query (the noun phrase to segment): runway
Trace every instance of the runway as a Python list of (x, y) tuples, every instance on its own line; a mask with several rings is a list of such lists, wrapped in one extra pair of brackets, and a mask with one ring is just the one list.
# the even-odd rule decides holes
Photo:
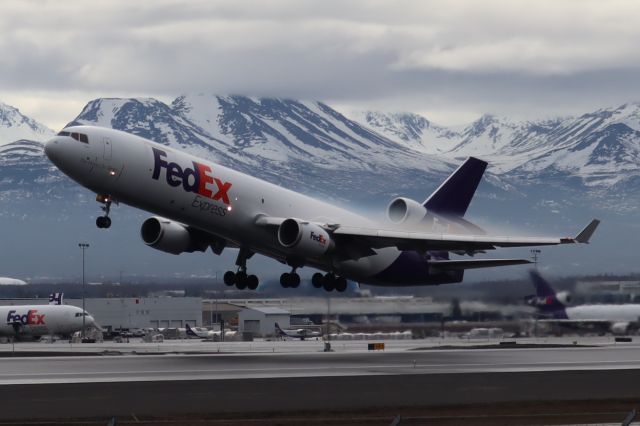
[(16, 358), (0, 359), (0, 385), (21, 384), (118, 382), (246, 379), (394, 375), (409, 375), (469, 373), (525, 372), (585, 370), (597, 371), (631, 369), (640, 369), (640, 347), (584, 347), (580, 348), (501, 349), (416, 350), (399, 352), (291, 353), (168, 355), (140, 355), (72, 357)]
[(3, 402), (3, 418), (9, 420), (65, 418), (106, 418), (111, 416), (213, 416), (258, 413), (313, 413), (331, 411), (361, 412), (367, 410), (421, 410), (453, 405), (482, 407), (488, 404), (581, 401), (640, 401), (640, 346), (620, 346), (525, 349), (440, 349), (375, 352), (354, 351), (327, 353), (310, 352), (294, 353), (222, 353), (189, 355), (145, 355), (66, 357), (8, 358), (0, 360), (0, 398)]

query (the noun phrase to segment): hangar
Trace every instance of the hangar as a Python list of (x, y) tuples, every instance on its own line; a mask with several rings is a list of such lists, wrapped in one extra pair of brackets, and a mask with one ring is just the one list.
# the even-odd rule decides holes
[[(85, 310), (93, 315), (99, 325), (106, 330), (157, 328), (184, 327), (187, 323), (191, 326), (202, 326), (202, 299), (198, 297), (154, 297), (150, 298), (136, 297), (128, 298), (85, 298)], [(34, 298), (24, 299), (0, 299), (0, 305), (48, 304), (48, 299)], [(82, 299), (65, 298), (63, 304), (82, 307)]]
[(290, 312), (277, 307), (266, 307), (256, 307), (246, 308), (240, 311), (238, 315), (238, 330), (242, 333), (250, 333), (256, 336), (266, 337), (275, 335), (275, 323), (277, 322), (281, 328), (290, 328)]
[[(112, 330), (124, 329), (185, 327), (187, 323), (191, 326), (202, 326), (202, 299), (198, 297), (184, 297), (144, 298), (85, 298), (85, 310), (92, 314), (98, 323), (103, 329)], [(65, 299), (64, 304), (82, 307), (82, 299)]]

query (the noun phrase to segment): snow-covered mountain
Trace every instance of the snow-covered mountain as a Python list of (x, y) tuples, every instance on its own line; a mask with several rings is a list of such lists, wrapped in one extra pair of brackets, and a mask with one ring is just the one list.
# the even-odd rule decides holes
[(616, 108), (603, 109), (577, 117), (559, 118), (549, 120), (516, 122), (506, 118), (486, 114), (460, 132), (450, 131), (441, 126), (434, 125), (422, 117), (411, 114), (385, 114), (373, 112), (362, 113), (368, 127), (414, 149), (435, 154), (450, 160), (461, 160), (468, 156), (476, 156), (490, 161), (492, 172), (508, 179), (519, 178), (529, 180), (536, 179), (541, 184), (545, 179), (562, 180), (576, 180), (585, 187), (600, 191), (627, 182), (636, 182), (640, 175), (640, 103), (629, 103)]
[(351, 112), (351, 117), (355, 120), (363, 123), (368, 127), (386, 136), (400, 145), (405, 146), (420, 152), (435, 155), (443, 154), (454, 148), (461, 138), (461, 134), (453, 130), (435, 124), (418, 114), (405, 112), (395, 113), (385, 113), (376, 111)]
[[(491, 184), (487, 190), (527, 194), (534, 185), (552, 185), (600, 199), (614, 188), (616, 196), (628, 198), (624, 209), (640, 208), (636, 193), (640, 182), (640, 103), (631, 103), (578, 116), (541, 121), (512, 121), (507, 118), (485, 115), (462, 130), (452, 130), (435, 124), (417, 114), (368, 112), (357, 114), (350, 119), (323, 103), (278, 99), (259, 99), (240, 96), (220, 96), (200, 94), (179, 96), (170, 105), (154, 99), (97, 99), (90, 102), (70, 124), (92, 124), (124, 130), (199, 155), (291, 188), (339, 200), (369, 201), (383, 196), (387, 199), (393, 194), (425, 196), (425, 188), (435, 184), (467, 156), (476, 156), (490, 161), (488, 180)], [(24, 116), (14, 107), (0, 104), (0, 192), (27, 186), (31, 183), (65, 180), (46, 160), (40, 144), (54, 133), (33, 119)]]
[[(634, 243), (637, 238), (632, 233), (640, 207), (640, 104), (631, 104), (569, 118), (519, 122), (487, 115), (461, 130), (447, 129), (415, 114), (368, 113), (351, 120), (324, 103), (201, 94), (181, 96), (169, 104), (153, 99), (97, 99), (90, 102), (70, 124), (93, 124), (127, 131), (219, 162), (236, 169), (283, 186), (355, 208), (363, 207), (380, 213), (396, 194), (423, 200), (468, 154), (489, 160), (490, 167), (471, 207), (470, 216), (484, 226), (487, 222), (505, 226), (516, 223), (519, 231), (533, 233), (574, 230), (593, 216), (601, 217), (608, 228), (601, 238), (608, 248), (606, 263), (619, 270), (637, 264), (632, 252), (622, 249)], [(92, 219), (101, 212), (91, 193), (63, 176), (44, 156), (42, 143), (54, 132), (2, 104), (0, 128), (0, 235), (16, 243), (8, 253), (3, 251), (4, 268), (23, 261), (25, 270), (33, 270), (29, 262), (34, 240), (43, 254), (36, 262), (41, 271), (66, 267), (80, 237), (97, 242), (91, 249), (102, 252), (101, 265), (112, 270), (141, 268), (139, 258), (147, 258), (148, 271), (157, 271), (157, 258), (138, 239), (138, 229), (147, 213), (119, 205), (115, 213), (113, 234), (99, 233)], [(602, 253), (595, 253), (591, 259), (600, 263)], [(616, 218), (613, 224), (606, 221), (607, 216)]]
[[(281, 99), (259, 99), (240, 96), (201, 95), (181, 96), (168, 105), (155, 99), (99, 99), (89, 102), (77, 118), (70, 123), (100, 125), (130, 132), (176, 148), (186, 149), (195, 154), (288, 187), (347, 201), (355, 193), (360, 200), (434, 182), (453, 169), (453, 162), (415, 151), (407, 146), (402, 146), (380, 134), (348, 118), (321, 102), (305, 102)], [(367, 188), (366, 194), (357, 188)]]
[(43, 141), (50, 137), (54, 132), (35, 120), (24, 115), (16, 108), (0, 102), (0, 147), (20, 140)]
[(35, 120), (24, 115), (16, 108), (0, 102), (0, 202), (10, 198), (14, 199), (32, 195), (31, 190), (35, 184), (50, 181), (56, 174), (51, 172), (51, 165), (43, 154), (43, 142), (53, 135), (53, 131)]

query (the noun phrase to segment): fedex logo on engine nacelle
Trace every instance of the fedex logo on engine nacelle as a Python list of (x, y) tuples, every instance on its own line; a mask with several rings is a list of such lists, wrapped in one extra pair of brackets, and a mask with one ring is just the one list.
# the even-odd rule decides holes
[(15, 310), (9, 311), (7, 318), (7, 323), (19, 323), (23, 325), (45, 325), (45, 314), (38, 314), (38, 310), (28, 310), (27, 313), (23, 315), (17, 314)]
[[(154, 168), (152, 178), (158, 180), (162, 169), (166, 169), (166, 178), (167, 184), (173, 187), (182, 186), (185, 191), (192, 192), (211, 199), (221, 201), (229, 206), (230, 202), (228, 192), (232, 185), (231, 183), (222, 181), (215, 177), (211, 176), (212, 171), (210, 167), (200, 163), (193, 161), (193, 169), (188, 167), (183, 169), (180, 165), (174, 162), (168, 162), (165, 160), (167, 156), (166, 152), (156, 148), (152, 148), (154, 156)], [(209, 189), (208, 184), (214, 184), (217, 188), (215, 193)]]
[(311, 232), (310, 235), (310, 239), (320, 243), (320, 244), (325, 245), (326, 243), (326, 238), (321, 234), (316, 234), (313, 232)]

